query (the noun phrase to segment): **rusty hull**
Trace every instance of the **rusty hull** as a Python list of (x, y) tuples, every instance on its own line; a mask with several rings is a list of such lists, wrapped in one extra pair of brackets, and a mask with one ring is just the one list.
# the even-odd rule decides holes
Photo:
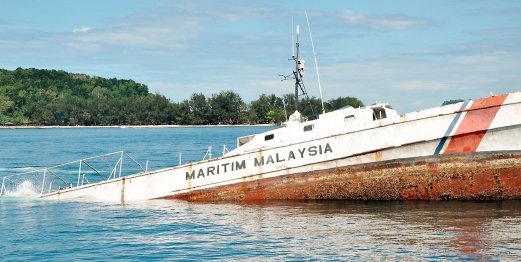
[(189, 193), (172, 196), (167, 198), (195, 201), (237, 201), (281, 199), (347, 199), (370, 200), (484, 200), (521, 199), (521, 151), (511, 153), (481, 153), (437, 156), (382, 162), (360, 165), (340, 167), (324, 170), (292, 174), (252, 181), (244, 179), (241, 183), (202, 190), (195, 190)]

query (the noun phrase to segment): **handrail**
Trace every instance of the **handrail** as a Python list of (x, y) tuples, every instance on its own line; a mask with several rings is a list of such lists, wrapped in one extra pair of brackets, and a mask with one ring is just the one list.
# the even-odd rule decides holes
[(124, 151), (119, 151), (117, 152), (116, 152), (105, 154), (100, 155), (92, 157), (85, 158), (80, 160), (71, 161), (66, 163), (53, 166), (49, 167), (45, 167), (43, 168), (16, 174), (10, 176), (21, 175), (37, 172), (42, 171), (43, 171), (46, 169), (53, 169), (66, 166), (69, 165), (82, 161), (87, 160), (109, 156), (117, 154), (119, 154)]
[[(120, 151), (123, 153), (128, 157), (136, 164), (145, 172), (148, 170), (146, 169), (148, 168), (144, 169), (141, 164), (137, 162), (134, 158), (125, 152), (124, 151)], [(147, 163), (147, 167), (148, 167), (148, 160), (145, 162)]]
[[(82, 186), (87, 183), (88, 184), (120, 178), (120, 177), (144, 172), (148, 172), (148, 160), (145, 168), (129, 154), (123, 151), (119, 151), (111, 153), (103, 154), (49, 167), (39, 168), (35, 170), (28, 171), (3, 177), (0, 189), (0, 197), (14, 192), (18, 189), (22, 189), (18, 186), (27, 181), (30, 182), (31, 194), (35, 196), (39, 193), (40, 196), (44, 194), (44, 190), (48, 189), (49, 193), (61, 190), (65, 187), (70, 188)], [(126, 166), (125, 175), (123, 172), (123, 165), (125, 156), (129, 159)], [(75, 172), (73, 170), (75, 165), (79, 165)], [(92, 174), (96, 178), (92, 181)], [(77, 182), (75, 185), (70, 180)], [(87, 179), (90, 174), (91, 180)], [(58, 181), (58, 183), (52, 183)]]

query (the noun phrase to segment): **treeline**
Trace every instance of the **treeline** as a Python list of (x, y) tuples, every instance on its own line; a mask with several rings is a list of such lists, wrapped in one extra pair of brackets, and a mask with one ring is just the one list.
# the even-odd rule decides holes
[[(291, 114), (294, 110), (294, 96), (290, 94), (281, 97), (263, 94), (256, 100), (248, 104), (244, 102), (240, 95), (232, 91), (224, 91), (208, 96), (195, 92), (190, 98), (178, 103), (169, 100), (159, 93), (150, 93), (147, 86), (131, 80), (109, 79), (81, 74), (73, 74), (58, 70), (24, 69), (19, 68), (13, 71), (0, 69), (0, 125), (56, 125), (69, 126), (82, 125), (87, 126), (110, 125), (149, 125), (172, 124), (198, 125), (217, 124), (244, 124), (277, 123), (285, 121), (286, 113)], [(321, 104), (319, 99), (313, 97), (301, 101), (301, 113), (311, 119), (315, 118), (321, 110)], [(355, 107), (364, 106), (359, 99), (351, 97), (342, 97), (325, 102), (326, 112), (350, 105)]]
[(464, 100), (462, 99), (453, 99), (451, 100), (447, 100), (443, 102), (441, 106), (443, 106), (447, 105), (454, 104), (462, 102), (464, 102)]

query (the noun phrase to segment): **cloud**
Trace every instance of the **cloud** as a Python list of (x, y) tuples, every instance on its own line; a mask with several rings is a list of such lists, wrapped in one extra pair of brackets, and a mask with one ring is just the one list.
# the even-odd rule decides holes
[(453, 62), (455, 63), (464, 64), (469, 64), (488, 63), (495, 62), (499, 60), (499, 55), (489, 54), (474, 54), (472, 55), (467, 55), (457, 56), (453, 58)]
[(83, 27), (73, 29), (72, 32), (75, 33), (86, 33), (88, 32), (92, 30), (90, 29), (92, 28), (88, 27), (83, 26)]
[(431, 23), (426, 19), (416, 18), (403, 15), (369, 15), (355, 12), (351, 10), (347, 9), (340, 14), (344, 21), (353, 26), (358, 26), (366, 28), (381, 30), (404, 30), (419, 27), (423, 27), (428, 25)]
[[(450, 56), (442, 59), (412, 59), (408, 57), (398, 57), (394, 58), (384, 57), (369, 60), (361, 59), (348, 62), (333, 63), (323, 62), (321, 68), (321, 79), (326, 100), (334, 96), (354, 96), (360, 98), (365, 104), (370, 104), (376, 101), (386, 101), (403, 113), (438, 106), (445, 100), (461, 98), (459, 99), (478, 98), (487, 96), (491, 93), (500, 94), (520, 90), (520, 78), (515, 68), (520, 68), (521, 62), (517, 59), (518, 55), (502, 56), (498, 55), (494, 60), (487, 56), (495, 54), (488, 54), (481, 56), (471, 56), (453, 60)], [(314, 96), (318, 94), (312, 73), (305, 79), (308, 91)], [(486, 63), (469, 63), (473, 60), (482, 60), (490, 61)]]
[(391, 88), (396, 90), (411, 91), (436, 91), (447, 90), (454, 87), (451, 84), (447, 83), (433, 81), (417, 80), (411, 80), (409, 81), (399, 81), (391, 85)]
[[(198, 25), (190, 21), (181, 21), (177, 22), (170, 21), (163, 23), (159, 22), (155, 23), (145, 23), (141, 24), (137, 23), (117, 26), (98, 30), (87, 34), (78, 34), (75, 40), (84, 44), (101, 45), (103, 46), (108, 45), (117, 46), (138, 47), (142, 48), (153, 47), (178, 48), (182, 48), (186, 40), (197, 36), (200, 30)], [(183, 28), (181, 31), (177, 28)]]

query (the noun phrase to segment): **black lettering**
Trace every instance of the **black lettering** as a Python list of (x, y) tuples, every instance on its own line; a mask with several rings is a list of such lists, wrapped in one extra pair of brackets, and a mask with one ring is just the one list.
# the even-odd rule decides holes
[(333, 152), (331, 147), (330, 147), (329, 143), (327, 143), (324, 150), (324, 154), (330, 152), (332, 153)]
[(195, 179), (195, 171), (194, 169), (191, 173), (191, 174), (188, 172), (186, 172), (186, 180), (193, 179)]
[(267, 159), (266, 164), (270, 164), (270, 162), (273, 163), (275, 163), (273, 158), (270, 154)]
[(310, 148), (309, 146), (308, 153), (309, 151), (309, 156), (313, 156), (317, 155), (317, 150), (316, 146), (311, 146)]
[(217, 170), (217, 174), (221, 173), (220, 172), (220, 168), (219, 165), (216, 166)]
[(304, 154), (306, 149), (304, 147), (301, 151), (301, 149), (298, 149), (298, 151), (301, 155), (302, 159), (304, 156)]
[(322, 145), (319, 145), (319, 154), (322, 154)]
[(261, 159), (260, 162), (258, 158), (255, 158), (254, 161), (254, 166), (256, 167), (262, 165), (266, 164), (265, 163), (264, 160), (264, 156), (263, 156), (259, 159)]
[(199, 171), (197, 177), (197, 178), (201, 177), (205, 177), (204, 170), (203, 169), (199, 169)]
[(213, 166), (211, 166), (207, 168), (207, 174), (209, 177), (210, 173), (212, 175), (214, 175), (214, 173), (215, 167)]
[(222, 171), (226, 173), (227, 171), (227, 167), (229, 164), (230, 163), (225, 163), (220, 165), (223, 166), (224, 170), (225, 171)]
[(293, 152), (291, 151), (289, 151), (288, 160), (289, 161), (291, 159), (295, 159), (295, 156)]
[(236, 170), (238, 170), (246, 168), (246, 161), (244, 160), (241, 161), (243, 162), (236, 161), (235, 164), (236, 166)]
[(286, 161), (284, 160), (286, 159), (279, 159), (279, 153), (276, 153), (276, 159), (277, 163), (282, 162)]

